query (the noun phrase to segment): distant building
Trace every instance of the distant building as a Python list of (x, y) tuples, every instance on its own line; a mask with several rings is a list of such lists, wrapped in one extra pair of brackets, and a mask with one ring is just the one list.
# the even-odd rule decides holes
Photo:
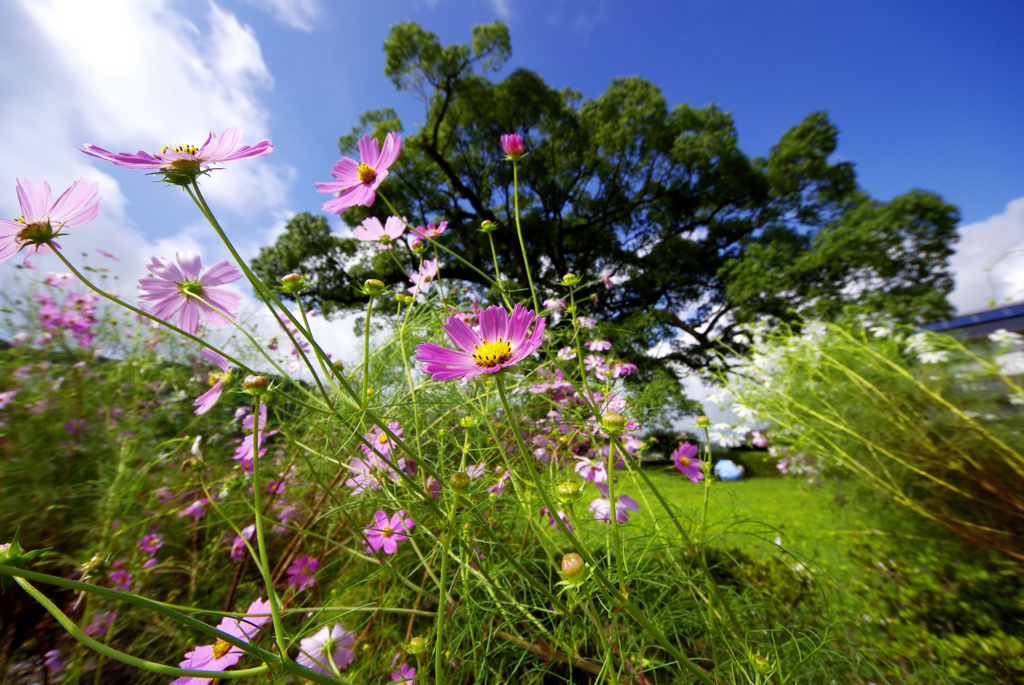
[(949, 333), (963, 339), (971, 339), (983, 337), (1001, 329), (1024, 334), (1024, 301), (1020, 301), (1009, 304), (962, 315), (946, 321), (931, 323), (920, 327), (926, 330)]

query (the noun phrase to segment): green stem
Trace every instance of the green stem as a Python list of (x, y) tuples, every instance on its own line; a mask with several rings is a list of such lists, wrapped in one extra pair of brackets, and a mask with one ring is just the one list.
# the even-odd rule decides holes
[[(458, 498), (457, 494), (454, 501), (449, 508), (448, 517), (448, 524), (445, 528), (442, 544), (442, 560), (439, 593), (442, 600), (447, 597), (447, 577), (449, 561), (448, 553), (454, 531), (455, 508)], [(445, 615), (447, 610), (444, 600), (438, 606), (435, 634), (435, 685), (442, 685), (443, 681), (442, 675), (444, 651), (444, 632)]]
[(501, 279), (498, 261), (496, 255), (496, 250), (490, 230), (487, 234), (492, 254), (492, 259), (494, 264), (496, 281), (500, 291), (501, 289)]
[(610, 439), (609, 444), (608, 479), (611, 523), (613, 535), (613, 539), (619, 583), (619, 590), (623, 595), (627, 595), (625, 580), (624, 549), (622, 545), (618, 527), (616, 502), (614, 469), (615, 457), (614, 443)]
[(514, 185), (514, 198), (515, 218), (518, 237), (522, 251), (524, 262), (524, 267), (527, 275), (535, 312), (540, 311), (530, 269), (529, 262), (521, 229), (518, 196), (518, 182), (517, 163), (513, 159)]
[(263, 576), (268, 595), (275, 632), (275, 637), (282, 660), (288, 661), (287, 650), (285, 645), (286, 639), (280, 616), (279, 604), (274, 587), (268, 561), (263, 525), (263, 516), (261, 504), (261, 491), (259, 457), (259, 437), (260, 399), (257, 395), (254, 403), (253, 426), (253, 476), (255, 519), (260, 571)]
[(15, 582), (46, 609), (57, 621), (65, 629), (78, 641), (87, 647), (111, 659), (145, 670), (171, 676), (201, 678), (220, 678), (231, 679), (256, 675), (266, 672), (270, 666), (266, 664), (255, 668), (228, 672), (182, 669), (137, 658), (114, 649), (88, 636), (72, 621), (48, 598), (25, 579), (15, 576)]
[(363, 371), (363, 381), (361, 391), (361, 404), (364, 411), (367, 406), (367, 393), (369, 385), (369, 363), (370, 359), (369, 350), (370, 325), (371, 321), (374, 297), (371, 293), (368, 303), (366, 318), (364, 326), (364, 348)]

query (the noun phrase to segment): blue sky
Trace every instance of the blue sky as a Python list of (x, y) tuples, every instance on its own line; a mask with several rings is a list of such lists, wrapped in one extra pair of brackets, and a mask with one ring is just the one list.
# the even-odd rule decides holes
[(990, 297), (1024, 293), (1024, 261), (1008, 260), (999, 266), (993, 293), (981, 269), (1003, 250), (1024, 243), (1024, 134), (1021, 129), (1024, 4), (1017, 3), (740, 1), (614, 2), (602, 0), (381, 0), (361, 3), (320, 0), (104, 0), (17, 0), (0, 5), (0, 21), (9, 31), (0, 50), (0, 174), (11, 191), (0, 193), (0, 212), (17, 215), (12, 179), (23, 176), (63, 187), (83, 174), (100, 181), (105, 210), (96, 224), (67, 239), (72, 249), (107, 248), (123, 257), (116, 267), (127, 284), (140, 275), (150, 256), (187, 248), (200, 250), (211, 260), (226, 256), (180, 192), (153, 184), (138, 172), (118, 169), (78, 153), (73, 147), (87, 141), (115, 150), (158, 149), (164, 144), (200, 143), (208, 130), (243, 124), (247, 143), (269, 136), (276, 145), (272, 156), (231, 166), (209, 184), (209, 197), (227, 229), (247, 256), (273, 240), (293, 212), (317, 211), (324, 199), (311, 185), (328, 177), (339, 134), (348, 132), (364, 110), (394, 107), (410, 130), (422, 116), (421, 105), (384, 78), (382, 45), (393, 22), (411, 20), (438, 34), (444, 43), (468, 41), (472, 25), (500, 19), (510, 25), (513, 53), (507, 69), (532, 68), (554, 87), (569, 87), (597, 97), (615, 76), (641, 75), (661, 87), (669, 103), (716, 104), (734, 114), (742, 147), (752, 155), (765, 154), (782, 133), (812, 111), (826, 109), (841, 131), (837, 156), (855, 163), (861, 184), (883, 201), (915, 187), (936, 191), (961, 208), (963, 243), (953, 262), (959, 285), (952, 301), (962, 310), (980, 307)]

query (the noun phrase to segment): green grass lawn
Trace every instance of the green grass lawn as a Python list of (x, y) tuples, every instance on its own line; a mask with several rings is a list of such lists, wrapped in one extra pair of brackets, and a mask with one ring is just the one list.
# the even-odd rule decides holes
[[(827, 574), (840, 581), (849, 579), (855, 572), (846, 554), (858, 537), (881, 537), (910, 542), (921, 539), (919, 532), (908, 526), (906, 516), (894, 504), (858, 495), (849, 484), (841, 481), (826, 481), (821, 485), (809, 485), (804, 478), (751, 478), (733, 482), (713, 481), (709, 492), (708, 507), (709, 534), (714, 536), (713, 545), (729, 548), (737, 548), (751, 555), (776, 553), (775, 540), (780, 537), (782, 547), (803, 563)], [(703, 505), (704, 485), (691, 482), (674, 470), (647, 469), (645, 473), (668, 500), (682, 510), (694, 532), (698, 530)], [(644, 511), (660, 525), (668, 521), (663, 509), (638, 477), (638, 488), (627, 475), (621, 482), (623, 491), (638, 501)]]

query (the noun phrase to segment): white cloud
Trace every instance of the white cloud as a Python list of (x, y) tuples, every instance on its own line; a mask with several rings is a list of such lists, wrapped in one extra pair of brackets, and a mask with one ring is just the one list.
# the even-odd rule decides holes
[(249, 4), (268, 11), (274, 16), (276, 20), (290, 27), (308, 32), (312, 32), (315, 27), (314, 21), (323, 13), (319, 0), (244, 0)]
[(960, 237), (956, 253), (951, 259), (951, 267), (956, 279), (956, 286), (949, 299), (959, 312), (963, 313), (987, 308), (991, 299), (1000, 304), (1008, 299), (1017, 300), (1024, 298), (1024, 197), (1009, 202), (1004, 212), (984, 220), (963, 226), (959, 229)]
[[(17, 153), (0, 159), (0, 177), (35, 173), (38, 179), (47, 164), (58, 175), (87, 168), (104, 169), (104, 165), (88, 159), (73, 148), (88, 141), (114, 151), (157, 150), (168, 144), (202, 143), (213, 128), (218, 134), (231, 125), (241, 124), (248, 144), (267, 136), (268, 112), (258, 97), (260, 91), (271, 87), (273, 82), (252, 29), (241, 24), (234, 15), (211, 2), (205, 15), (206, 31), (172, 8), (167, 0), (106, 0), (102, 5), (74, 0), (21, 0), (20, 6), (8, 6), (5, 25), (21, 44), (0, 47), (5, 58), (0, 66), (6, 84), (13, 75), (16, 89), (7, 88), (0, 112), (0, 142)], [(220, 173), (207, 185), (210, 199), (241, 213), (280, 206), (295, 171), (275, 165), (270, 157), (235, 164), (229, 173)], [(112, 184), (104, 184), (103, 195), (110, 198)]]
[(510, 18), (512, 13), (511, 10), (511, 0), (490, 0), (491, 7), (499, 17), (506, 20)]

